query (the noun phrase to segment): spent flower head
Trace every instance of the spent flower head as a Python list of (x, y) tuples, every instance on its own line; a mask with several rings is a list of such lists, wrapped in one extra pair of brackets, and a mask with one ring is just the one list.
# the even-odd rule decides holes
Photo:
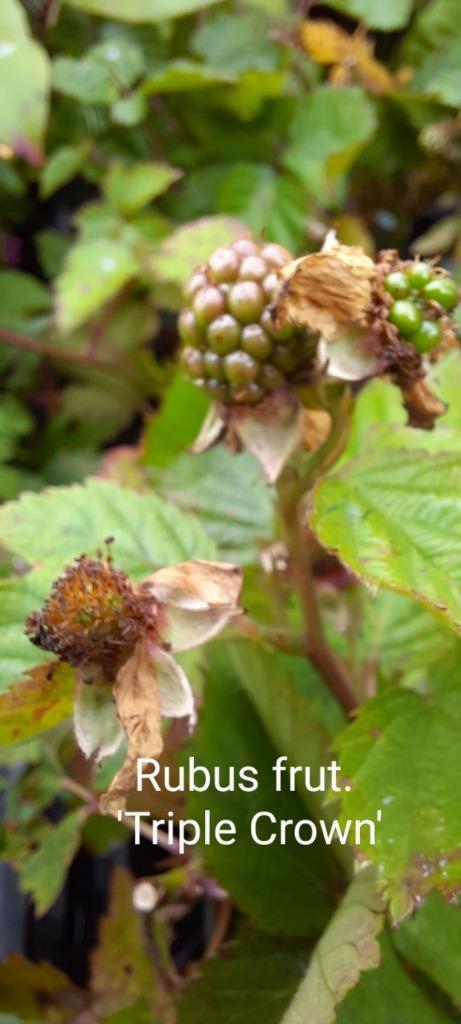
[(57, 579), (41, 611), (32, 614), (26, 622), (26, 633), (37, 646), (53, 653), (76, 668), (77, 684), (74, 715), (76, 738), (85, 755), (99, 760), (118, 750), (125, 737), (128, 744), (125, 761), (102, 800), (102, 806), (111, 813), (123, 807), (134, 782), (137, 757), (156, 757), (162, 751), (161, 716), (195, 718), (194, 699), (189, 680), (171, 654), (198, 646), (219, 632), (237, 611), (242, 580), (239, 568), (230, 564), (209, 562), (187, 562), (157, 571), (136, 587), (127, 575), (114, 567), (111, 556), (105, 559), (82, 556)]

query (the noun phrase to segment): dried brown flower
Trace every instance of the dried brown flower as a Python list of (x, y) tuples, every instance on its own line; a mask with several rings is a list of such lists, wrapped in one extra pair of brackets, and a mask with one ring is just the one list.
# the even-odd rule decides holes
[(131, 655), (139, 638), (143, 635), (155, 638), (157, 631), (157, 605), (153, 597), (135, 588), (125, 573), (114, 568), (112, 559), (92, 559), (83, 555), (64, 571), (54, 583), (50, 596), (41, 610), (30, 615), (26, 624), (26, 633), (36, 646), (56, 654), (63, 660), (76, 667), (97, 666), (105, 678), (112, 682), (121, 664)]

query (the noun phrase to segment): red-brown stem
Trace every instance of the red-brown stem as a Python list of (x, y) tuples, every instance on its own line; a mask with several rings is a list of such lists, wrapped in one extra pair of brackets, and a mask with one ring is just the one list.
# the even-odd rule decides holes
[(41, 356), (79, 364), (106, 367), (110, 365), (107, 360), (104, 360), (90, 352), (82, 352), (74, 350), (62, 348), (6, 329), (0, 329), (0, 341), (6, 344), (19, 349), (32, 352)]
[(326, 640), (322, 620), (318, 606), (314, 579), (312, 571), (311, 553), (308, 539), (302, 526), (299, 502), (290, 500), (288, 493), (286, 501), (282, 491), (280, 504), (282, 517), (290, 559), (290, 564), (300, 601), (303, 615), (305, 652), (346, 714), (349, 714), (357, 708), (357, 699), (348, 678), (346, 670), (329, 646)]

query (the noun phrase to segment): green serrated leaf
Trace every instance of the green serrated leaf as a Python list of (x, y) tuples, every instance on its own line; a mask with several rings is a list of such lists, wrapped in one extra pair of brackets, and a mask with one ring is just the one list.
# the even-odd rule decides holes
[(133, 880), (125, 869), (118, 867), (112, 873), (109, 913), (102, 919), (99, 932), (99, 943), (91, 958), (91, 990), (98, 1014), (105, 1020), (127, 1007), (136, 1007), (137, 1012), (141, 1007), (152, 1012), (147, 1019), (167, 1020), (166, 1014), (169, 1004), (169, 997), (162, 991), (153, 960), (148, 954), (144, 930), (140, 917), (133, 907)]
[(187, 515), (150, 493), (141, 494), (103, 480), (91, 479), (84, 485), (48, 489), (39, 494), (26, 493), (16, 502), (7, 503), (0, 510), (0, 539), (4, 545), (31, 563), (47, 563), (56, 569), (82, 553), (90, 554), (104, 548), (105, 537), (114, 537), (113, 553), (116, 564), (129, 574), (139, 578), (152, 572), (156, 567), (174, 564), (184, 559), (213, 557), (214, 547), (194, 517)]
[(80, 809), (66, 815), (57, 824), (44, 821), (31, 825), (24, 831), (13, 831), (8, 837), (6, 845), (6, 855), (16, 868), (21, 889), (32, 897), (38, 916), (44, 914), (54, 902), (59, 894), (64, 883), (68, 868), (79, 846), (81, 833), (85, 818), (85, 811)]
[(376, 826), (376, 843), (372, 843), (369, 830), (364, 828), (361, 833), (360, 854), (378, 865), (378, 885), (389, 901), (394, 919), (399, 920), (414, 909), (433, 888), (448, 896), (459, 890), (461, 882), (461, 864), (459, 858), (461, 831), (458, 794), (453, 782), (461, 769), (461, 751), (459, 742), (460, 718), (456, 690), (425, 697), (409, 690), (391, 689), (370, 701), (361, 709), (355, 722), (348, 727), (338, 741), (340, 763), (351, 788), (342, 795), (343, 819), (377, 821), (377, 812), (381, 810), (382, 820)]
[(129, 5), (123, 0), (66, 0), (66, 2), (80, 10), (106, 18), (131, 22), (153, 22), (183, 16), (220, 2), (220, 0), (130, 0)]
[(118, 210), (125, 214), (131, 214), (137, 212), (166, 190), (181, 177), (181, 171), (166, 164), (158, 163), (137, 163), (131, 167), (125, 167), (120, 164), (113, 164), (105, 178), (104, 190), (107, 201)]
[(28, 22), (26, 14), (19, 0), (4, 0), (0, 13), (0, 38), (14, 40), (18, 42), (22, 42), (30, 36)]
[(395, 933), (394, 940), (397, 948), (404, 958), (435, 983), (443, 991), (449, 996), (457, 1006), (461, 1006), (461, 907), (447, 903), (437, 894), (432, 892), (415, 915), (407, 919)]
[(88, 146), (84, 143), (78, 146), (64, 146), (54, 151), (48, 160), (41, 175), (40, 188), (41, 196), (46, 199), (75, 176), (84, 164), (88, 150)]
[(0, 1004), (3, 1011), (17, 1014), (20, 1020), (32, 1024), (36, 1021), (42, 1024), (44, 1020), (58, 1024), (62, 1024), (77, 1012), (77, 1008), (83, 1004), (81, 993), (63, 973), (51, 964), (43, 962), (37, 964), (27, 960), (18, 953), (13, 953), (0, 964)]
[(231, 214), (242, 219), (257, 235), (261, 232), (266, 223), (272, 206), (274, 202), (276, 175), (273, 169), (267, 165), (236, 163), (232, 169), (222, 182), (219, 192), (218, 201), (219, 212)]
[(163, 281), (182, 287), (197, 265), (207, 260), (213, 250), (219, 246), (229, 244), (247, 233), (245, 227), (237, 220), (224, 216), (206, 217), (185, 224), (178, 228), (161, 245), (158, 252), (151, 260), (150, 264), (153, 274)]
[(56, 314), (58, 325), (63, 332), (72, 330), (86, 320), (125, 285), (129, 279), (135, 276), (138, 270), (138, 264), (128, 247), (111, 239), (100, 239), (79, 243), (70, 250), (63, 269), (56, 282)]
[(315, 494), (311, 523), (322, 544), (339, 555), (342, 561), (363, 579), (374, 586), (382, 585), (420, 601), (457, 629), (461, 629), (461, 571), (457, 553), (461, 539), (461, 467), (457, 453), (433, 455), (405, 450), (389, 451), (383, 450), (347, 463), (343, 469), (320, 484)]
[(233, 82), (234, 77), (218, 69), (183, 58), (180, 58), (162, 66), (155, 73), (148, 76), (143, 83), (143, 93), (147, 96), (155, 94), (185, 92), (210, 88), (221, 83)]
[(53, 89), (82, 103), (95, 104), (109, 104), (118, 98), (118, 89), (109, 68), (88, 56), (81, 59), (66, 57), (58, 57), (53, 63)]
[(224, 958), (214, 958), (205, 962), (199, 979), (189, 986), (179, 1005), (179, 1024), (237, 1024), (244, 1021), (248, 1014), (248, 992), (251, 985), (251, 1024), (280, 1024), (281, 1017), (300, 980), (305, 952), (299, 942), (289, 941), (250, 932), (231, 944)]
[[(6, 692), (0, 695), (0, 743), (5, 745), (22, 742), (31, 737), (49, 730), (72, 715), (74, 695), (74, 672), (70, 667), (62, 663), (45, 661), (30, 670)], [(36, 661), (39, 656), (37, 652)]]
[[(235, 822), (237, 835), (234, 845), (226, 846), (213, 841), (204, 851), (211, 868), (239, 906), (257, 926), (269, 932), (287, 935), (308, 935), (324, 926), (331, 911), (336, 872), (326, 858), (320, 843), (302, 847), (288, 833), (285, 845), (275, 840), (269, 845), (256, 845), (250, 833), (250, 820), (258, 811), (272, 812), (277, 820), (287, 818), (295, 821), (307, 818), (306, 808), (296, 792), (274, 792), (272, 767), (277, 754), (250, 700), (239, 684), (238, 677), (229, 665), (229, 650), (224, 646), (214, 654), (208, 675), (204, 702), (198, 731), (188, 752), (194, 755), (197, 762), (213, 769), (217, 765), (225, 776), (231, 766), (237, 771), (247, 764), (258, 769), (259, 786), (255, 792), (221, 792), (210, 788), (206, 793), (189, 795), (189, 812), (200, 823), (207, 808), (216, 819), (225, 818)], [(266, 831), (276, 834), (276, 827), (266, 819)]]
[(370, 1019), (376, 1024), (405, 1024), (416, 1021), (420, 1024), (449, 1024), (454, 1019), (450, 1011), (445, 1011), (410, 975), (396, 957), (389, 940), (386, 936), (382, 941), (382, 961), (379, 969), (365, 972), (357, 986), (348, 996), (340, 1009), (336, 1020), (337, 1024), (370, 1024)]
[(361, 662), (362, 671), (372, 671), (374, 666), (380, 678), (388, 682), (398, 682), (403, 679), (426, 682), (428, 671), (443, 658), (461, 646), (453, 631), (428, 612), (422, 605), (391, 591), (380, 590), (375, 597), (363, 591), (363, 612), (356, 653)]
[(175, 458), (190, 447), (198, 434), (210, 404), (207, 396), (190, 381), (184, 379), (179, 374), (169, 388), (160, 411), (150, 419), (144, 439), (142, 463), (150, 467), (165, 467), (171, 464)]
[(374, 873), (368, 869), (360, 872), (349, 888), (341, 904), (316, 947), (314, 951), (305, 976), (281, 1020), (281, 1024), (334, 1024), (339, 1006), (349, 991), (354, 988), (363, 972), (377, 967), (380, 960), (380, 949), (377, 938), (384, 921), (382, 901), (377, 894)]
[(373, 104), (363, 91), (357, 88), (339, 89), (321, 86), (300, 102), (289, 128), (289, 144), (283, 158), (283, 164), (299, 178), (311, 194), (323, 196), (329, 182), (346, 171), (375, 130), (376, 122)]
[(460, 28), (457, 17), (459, 11), (458, 0), (432, 0), (418, 12), (411, 27), (404, 40), (402, 58), (406, 62), (416, 67), (426, 55), (432, 52), (442, 50), (451, 44), (454, 37), (460, 35)]
[(42, 158), (42, 145), (48, 114), (48, 97), (50, 82), (50, 65), (46, 51), (36, 42), (29, 37), (28, 23), (17, 0), (4, 0), (0, 17), (0, 142), (18, 155), (35, 165), (40, 165)]
[(380, 0), (330, 0), (330, 6), (349, 16), (361, 20), (367, 27), (383, 31), (392, 31), (404, 27), (409, 20), (414, 4), (414, 0), (388, 0), (384, 3)]
[(283, 51), (270, 39), (267, 20), (263, 15), (254, 11), (235, 14), (218, 13), (202, 25), (193, 36), (192, 47), (201, 57), (222, 71), (232, 74), (240, 74), (249, 70), (272, 71), (278, 68)]
[[(52, 581), (52, 576), (47, 572), (36, 571), (22, 577), (0, 580), (0, 693), (4, 692), (27, 670), (35, 666), (39, 657), (37, 648), (33, 646), (24, 633), (24, 623), (29, 614), (41, 606), (48, 594)], [(43, 660), (48, 657), (44, 653)]]
[(40, 281), (31, 275), (19, 270), (0, 270), (0, 288), (2, 299), (0, 309), (0, 326), (10, 330), (35, 334), (38, 325), (43, 323), (50, 309), (50, 290)]
[[(258, 543), (271, 536), (273, 529), (273, 499), (269, 488), (264, 484), (256, 461), (247, 453), (232, 455), (223, 448), (210, 450), (199, 455), (181, 455), (170, 466), (157, 468), (156, 455), (151, 459), (149, 452), (151, 444), (148, 431), (146, 458), (150, 478), (160, 494), (172, 502), (186, 514), (196, 514), (208, 534), (216, 544), (222, 558), (242, 564), (254, 564)], [(155, 445), (155, 424), (154, 420), (152, 439)]]
[(458, 107), (461, 101), (461, 71), (460, 67), (461, 53), (461, 39), (455, 39), (451, 45), (440, 53), (430, 55), (423, 60), (410, 84), (413, 92), (430, 96), (450, 106)]

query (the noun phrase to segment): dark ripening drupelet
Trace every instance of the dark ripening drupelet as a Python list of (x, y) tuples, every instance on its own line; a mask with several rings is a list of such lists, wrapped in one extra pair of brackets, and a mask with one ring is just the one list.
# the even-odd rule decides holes
[(186, 374), (213, 399), (224, 403), (257, 404), (270, 392), (284, 384), (305, 363), (308, 353), (308, 343), (313, 338), (305, 330), (286, 325), (276, 330), (269, 311), (280, 283), (280, 270), (294, 258), (287, 250), (275, 243), (259, 245), (248, 239), (240, 239), (232, 245), (215, 250), (206, 265), (194, 272), (185, 289), (185, 306), (179, 317), (178, 326), (183, 345), (182, 362)]
[(439, 344), (443, 337), (443, 319), (449, 313), (453, 311), (459, 300), (458, 288), (450, 276), (439, 271), (429, 264), (416, 259), (413, 263), (402, 263), (399, 269), (395, 269), (388, 274), (384, 280), (384, 286), (393, 300), (388, 312), (389, 321), (395, 326), (403, 339), (411, 344), (422, 354), (429, 352)]

